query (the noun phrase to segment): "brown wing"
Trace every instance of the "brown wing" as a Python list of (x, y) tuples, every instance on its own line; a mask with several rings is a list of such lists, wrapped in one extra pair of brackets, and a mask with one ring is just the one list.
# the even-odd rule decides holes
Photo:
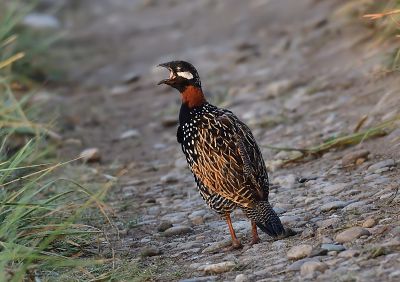
[(222, 112), (219, 116), (211, 115), (204, 115), (199, 130), (199, 134), (195, 144), (195, 150), (197, 153), (197, 158), (195, 162), (192, 166), (192, 171), (201, 182), (210, 190), (244, 207), (252, 207), (254, 203), (260, 200), (264, 200), (268, 198), (268, 178), (263, 159), (260, 151), (249, 128), (241, 122), (231, 112)]

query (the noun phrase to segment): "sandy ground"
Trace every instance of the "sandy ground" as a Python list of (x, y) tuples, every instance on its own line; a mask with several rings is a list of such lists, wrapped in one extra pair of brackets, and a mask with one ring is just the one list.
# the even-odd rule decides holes
[[(110, 196), (110, 203), (117, 211), (121, 236), (116, 253), (121, 259), (133, 261), (143, 269), (152, 269), (148, 280), (167, 281), (177, 280), (196, 281), (373, 281), (399, 281), (400, 253), (399, 197), (395, 193), (399, 185), (399, 129), (384, 137), (367, 140), (356, 146), (332, 150), (322, 155), (284, 167), (276, 165), (289, 154), (263, 148), (274, 186), (269, 197), (285, 223), (300, 233), (289, 239), (275, 241), (262, 234), (262, 243), (249, 247), (250, 225), (239, 211), (235, 215), (235, 227), (246, 245), (242, 251), (223, 252), (230, 236), (224, 221), (208, 209), (198, 194), (175, 137), (180, 95), (155, 83), (168, 74), (154, 66), (172, 59), (188, 60), (197, 67), (209, 100), (234, 112), (251, 127), (260, 145), (302, 148), (317, 144), (344, 133), (351, 133), (363, 116), (369, 117), (360, 130), (399, 115), (398, 74), (387, 73), (382, 63), (384, 54), (391, 47), (372, 43), (371, 31), (357, 19), (350, 20), (342, 14), (335, 12), (344, 1), (235, 0), (227, 1), (172, 1), (86, 0), (67, 5), (60, 13), (68, 36), (60, 45), (72, 54), (63, 64), (68, 70), (68, 85), (59, 88), (64, 100), (60, 106), (62, 133), (66, 139), (75, 139), (80, 142), (68, 142), (59, 150), (63, 157), (70, 158), (89, 146), (99, 148), (103, 162), (92, 165), (100, 170), (111, 172), (124, 167), (128, 170)], [(161, 223), (174, 225), (175, 230), (157, 231)], [(359, 160), (353, 167), (342, 161), (345, 157)], [(225, 262), (221, 270), (205, 266)], [(344, 239), (338, 235), (347, 230), (351, 234)], [(360, 150), (367, 150), (361, 157), (353, 156)], [(128, 221), (136, 221), (136, 226), (126, 225)], [(133, 275), (140, 280), (145, 278), (138, 273)], [(129, 132), (130, 136), (124, 139), (120, 135)], [(301, 250), (294, 255), (293, 246)]]

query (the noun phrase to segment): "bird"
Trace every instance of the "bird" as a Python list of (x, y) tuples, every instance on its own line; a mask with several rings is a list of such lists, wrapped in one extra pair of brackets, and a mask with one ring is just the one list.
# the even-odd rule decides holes
[(172, 87), (179, 91), (182, 101), (179, 113), (179, 123), (176, 136), (180, 144), (201, 196), (211, 209), (215, 211), (226, 220), (232, 240), (231, 248), (238, 249), (242, 247), (233, 227), (230, 214), (235, 208), (240, 208), (251, 221), (252, 239), (250, 244), (256, 244), (260, 242), (257, 227), (272, 237), (280, 238), (285, 235), (285, 230), (279, 218), (269, 203), (269, 182), (268, 175), (261, 151), (249, 127), (230, 111), (213, 105), (207, 101), (202, 89), (200, 77), (196, 69), (191, 63), (184, 61), (171, 61), (157, 65), (169, 70), (169, 78), (159, 81), (158, 85), (164, 84)]

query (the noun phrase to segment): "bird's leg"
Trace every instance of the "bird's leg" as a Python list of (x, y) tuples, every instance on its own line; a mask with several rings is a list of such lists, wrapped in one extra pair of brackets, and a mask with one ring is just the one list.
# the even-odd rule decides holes
[(242, 247), (242, 246), (236, 235), (232, 225), (232, 220), (231, 222), (230, 214), (228, 213), (226, 213), (226, 219), (229, 229), (232, 239), (232, 248), (234, 249), (238, 249)]
[(257, 232), (257, 226), (255, 222), (253, 221), (251, 221), (252, 231), (252, 238), (251, 245), (256, 244), (260, 242), (260, 239)]

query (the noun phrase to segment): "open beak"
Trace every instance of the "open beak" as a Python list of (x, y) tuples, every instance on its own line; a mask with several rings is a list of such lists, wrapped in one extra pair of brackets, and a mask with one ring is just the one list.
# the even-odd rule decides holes
[(156, 84), (158, 85), (165, 84), (170, 85), (172, 81), (176, 76), (172, 69), (170, 67), (168, 63), (162, 63), (164, 64), (159, 64), (158, 67), (162, 67), (166, 68), (170, 71), (169, 78), (167, 79), (162, 80)]

